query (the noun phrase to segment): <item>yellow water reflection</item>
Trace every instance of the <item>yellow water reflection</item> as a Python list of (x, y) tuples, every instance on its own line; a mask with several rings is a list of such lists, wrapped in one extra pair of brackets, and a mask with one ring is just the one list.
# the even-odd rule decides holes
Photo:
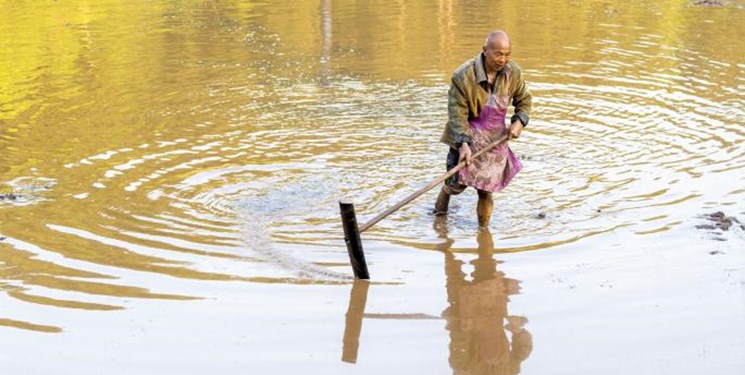
[(62, 329), (58, 327), (46, 325), (36, 324), (12, 319), (0, 318), (0, 326), (3, 326), (41, 332), (48, 333), (57, 333), (62, 332)]
[[(479, 231), (477, 235), (478, 248), (466, 251), (473, 259), (467, 263), (456, 253), (451, 251), (453, 240), (448, 237), (448, 225), (441, 216), (434, 223), (442, 242), (438, 247), (445, 257), (444, 264), (448, 307), (441, 313), (446, 322), (445, 327), (449, 334), (449, 362), (454, 374), (520, 374), (522, 361), (527, 360), (533, 349), (533, 339), (526, 327), (527, 317), (509, 313), (509, 297), (520, 293), (520, 281), (506, 277), (498, 268), (500, 261), (494, 258), (495, 250), (493, 236), (489, 230)], [(355, 280), (351, 288), (343, 338), (342, 362), (357, 363), (360, 349), (360, 339), (364, 319), (389, 319), (393, 320), (436, 319), (441, 318), (421, 313), (366, 313), (366, 307), (370, 285), (369, 280)], [(463, 268), (473, 268), (470, 274)]]
[[(464, 271), (465, 262), (449, 251), (449, 240), (444, 242), (445, 265), (447, 285), (448, 307), (443, 313), (450, 336), (450, 353), (449, 362), (455, 374), (520, 374), (521, 363), (527, 359), (533, 348), (532, 336), (526, 329), (527, 318), (509, 313), (508, 304), (510, 295), (518, 294), (520, 289), (518, 280), (508, 278), (497, 267), (500, 262), (494, 258), (494, 241), (492, 235), (487, 229), (478, 233), (477, 257), (468, 263), (474, 270), (469, 274)], [(443, 232), (445, 239), (448, 233)]]
[[(445, 120), (447, 83), (450, 72), (479, 49), (486, 31), (500, 26), (512, 36), (515, 59), (522, 67), (537, 100), (532, 124), (515, 148), (527, 168), (498, 199), (494, 221), (501, 251), (545, 250), (612, 232), (651, 237), (680, 225), (709, 202), (733, 205), (743, 201), (745, 99), (743, 74), (745, 49), (742, 2), (733, 1), (722, 7), (705, 8), (680, 0), (654, 2), (526, 1), (452, 1), (354, 2), (323, 0), (259, 2), (235, 1), (160, 1), (136, 2), (71, 0), (37, 3), (0, 0), (0, 162), (0, 277), (3, 293), (21, 310), (45, 307), (105, 310), (121, 309), (125, 298), (203, 299), (210, 291), (187, 293), (170, 290), (172, 280), (322, 284), (349, 283), (347, 269), (333, 266), (346, 261), (336, 205), (340, 196), (353, 198), (362, 222), (441, 173), (445, 149), (436, 142)], [(367, 231), (365, 241), (417, 250), (438, 248), (426, 212), (433, 198), (426, 196)], [(465, 198), (449, 217), (452, 238), (467, 238), (476, 220)]]
[(356, 363), (358, 357), (363, 318), (364, 317), (369, 287), (369, 281), (357, 279), (353, 284), (350, 293), (350, 298), (349, 307), (346, 316), (343, 342), (342, 361), (350, 363)]

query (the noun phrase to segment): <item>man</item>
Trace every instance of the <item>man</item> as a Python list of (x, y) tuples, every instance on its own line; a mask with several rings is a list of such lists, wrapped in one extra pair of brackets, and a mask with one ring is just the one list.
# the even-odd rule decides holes
[[(471, 155), (507, 132), (511, 138), (518, 138), (524, 127), (528, 124), (532, 101), (532, 97), (522, 77), (522, 72), (518, 65), (511, 61), (511, 46), (508, 35), (504, 31), (498, 30), (488, 34), (481, 52), (474, 58), (464, 63), (453, 73), (448, 98), (448, 108), (449, 118), (441, 139), (450, 149), (447, 159), (447, 169), (453, 168), (464, 159), (468, 165), (446, 181), (441, 190), (435, 205), (435, 214), (442, 215), (447, 213), (450, 196), (460, 194), (468, 185), (476, 188), (479, 197), (477, 207), (478, 222), (481, 228), (488, 227), (493, 208), (492, 193), (503, 189), (523, 166), (509, 148), (506, 142), (486, 152), (473, 161)], [(514, 114), (511, 118), (509, 128), (505, 123), (505, 118), (510, 101), (514, 107)]]

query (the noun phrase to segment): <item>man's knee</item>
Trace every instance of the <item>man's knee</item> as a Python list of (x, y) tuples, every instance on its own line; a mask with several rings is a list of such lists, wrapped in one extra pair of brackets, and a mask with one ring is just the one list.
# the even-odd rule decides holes
[(465, 185), (455, 184), (449, 184), (445, 183), (442, 188), (442, 191), (449, 195), (456, 195), (460, 194), (464, 191), (466, 187)]

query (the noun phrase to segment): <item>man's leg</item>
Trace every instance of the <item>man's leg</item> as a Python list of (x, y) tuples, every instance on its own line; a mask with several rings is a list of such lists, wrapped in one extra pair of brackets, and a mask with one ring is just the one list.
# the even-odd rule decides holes
[[(440, 192), (436, 201), (433, 213), (436, 215), (446, 215), (448, 211), (449, 203), (451, 195), (457, 195), (463, 192), (466, 186), (459, 184), (458, 179), (458, 174), (455, 174), (447, 179), (441, 188)], [(446, 159), (446, 170), (449, 170), (458, 165), (459, 153), (457, 150), (451, 147)]]
[(451, 195), (447, 192), (447, 187), (443, 185), (441, 189), (437, 199), (435, 203), (434, 214), (437, 215), (443, 215), (447, 214), (450, 198)]
[(479, 199), (478, 200), (477, 209), (477, 213), (479, 225), (480, 228), (488, 228), (493, 209), (493, 200), (491, 192), (481, 190), (477, 190)]

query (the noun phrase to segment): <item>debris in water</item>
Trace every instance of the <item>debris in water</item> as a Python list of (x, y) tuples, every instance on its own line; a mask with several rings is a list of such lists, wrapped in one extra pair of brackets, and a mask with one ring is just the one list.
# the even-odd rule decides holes
[(536, 215), (536, 217), (539, 219), (544, 219), (546, 218), (546, 214), (543, 212), (541, 212)]
[(725, 253), (717, 250), (713, 250), (715, 251), (710, 251), (709, 254), (712, 255), (723, 254)]
[[(711, 239), (718, 241), (727, 241), (726, 237), (721, 237), (722, 234), (730, 229), (734, 225), (745, 231), (745, 224), (741, 223), (735, 216), (728, 216), (721, 211), (718, 211), (713, 213), (705, 214), (701, 216), (710, 222), (694, 226), (698, 229), (711, 231), (716, 236)], [(710, 252), (711, 256), (715, 254)]]
[(693, 2), (693, 5), (697, 6), (712, 7), (720, 7), (725, 5), (725, 2), (720, 0), (698, 0)]
[(727, 231), (734, 225), (739, 225), (741, 229), (745, 230), (745, 226), (736, 218), (731, 216), (726, 216), (722, 211), (718, 211), (710, 214), (705, 214), (704, 217), (712, 222), (712, 224), (705, 224), (695, 226), (699, 229), (706, 229), (711, 230), (718, 229), (723, 231)]

